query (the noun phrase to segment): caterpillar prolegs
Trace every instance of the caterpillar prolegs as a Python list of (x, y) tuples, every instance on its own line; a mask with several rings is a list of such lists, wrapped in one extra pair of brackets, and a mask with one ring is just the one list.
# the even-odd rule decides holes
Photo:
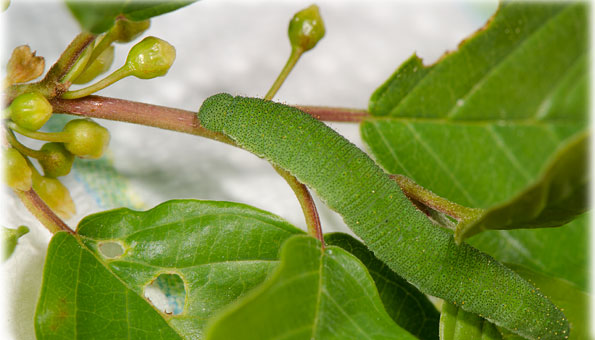
[(391, 179), (361, 150), (321, 122), (293, 107), (256, 98), (234, 97), (228, 94), (218, 94), (206, 99), (198, 113), (198, 117), (204, 128), (227, 135), (240, 146), (286, 170), (317, 193), (326, 204), (341, 215), (349, 228), (383, 261), (393, 270), (426, 294), (437, 296), (530, 339), (564, 339), (569, 333), (569, 325), (563, 313), (536, 289), (514, 272), (487, 255), (466, 244), (456, 245), (451, 233), (435, 226), (409, 202), (396, 183)]

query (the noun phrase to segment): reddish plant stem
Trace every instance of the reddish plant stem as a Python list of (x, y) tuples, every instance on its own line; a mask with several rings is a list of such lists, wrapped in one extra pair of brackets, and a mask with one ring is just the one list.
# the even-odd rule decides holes
[[(79, 99), (71, 100), (56, 98), (50, 100), (55, 112), (98, 118), (128, 122), (194, 134), (201, 134), (209, 131), (201, 127), (196, 116), (196, 112), (113, 98), (98, 96), (87, 96)], [(306, 113), (322, 121), (345, 122), (359, 122), (368, 116), (367, 111), (342, 108), (337, 108), (313, 106), (295, 106)]]
[(94, 96), (89, 96), (78, 99), (70, 100), (55, 98), (50, 101), (55, 112), (82, 116), (119, 121), (138, 124), (196, 135), (220, 141), (228, 144), (235, 145), (235, 143), (223, 134), (213, 132), (202, 127), (195, 112), (155, 105), (113, 98)]
[(75, 235), (75, 233), (61, 218), (56, 215), (38, 195), (32, 188), (28, 191), (13, 190), (14, 191), (26, 207), (52, 234), (54, 234), (60, 231), (65, 231)]
[(285, 179), (295, 193), (304, 214), (309, 234), (318, 239), (321, 243), (321, 248), (324, 250), (325, 245), (323, 235), (320, 219), (313, 198), (305, 185), (297, 180), (297, 178), (292, 175), (287, 171), (274, 165), (273, 164), (274, 169)]
[(303, 106), (299, 105), (295, 107), (307, 113), (317, 119), (322, 121), (341, 122), (360, 122), (370, 115), (366, 110), (343, 108), (328, 107), (318, 106)]

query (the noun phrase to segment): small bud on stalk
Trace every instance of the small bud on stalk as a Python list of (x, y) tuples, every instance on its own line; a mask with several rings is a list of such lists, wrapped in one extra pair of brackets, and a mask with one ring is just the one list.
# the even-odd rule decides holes
[(15, 190), (26, 191), (30, 190), (32, 186), (32, 171), (24, 157), (14, 148), (9, 148), (4, 151), (4, 180), (7, 185)]
[(74, 99), (83, 97), (98, 91), (110, 85), (123, 78), (131, 75), (141, 79), (149, 79), (165, 75), (175, 60), (176, 55), (175, 48), (165, 41), (155, 37), (147, 37), (132, 47), (129, 53), (125, 64), (111, 74), (96, 83), (82, 89), (66, 92), (61, 97), (65, 99)]
[(164, 76), (168, 71), (175, 59), (176, 55), (175, 48), (165, 41), (155, 37), (147, 37), (137, 44), (133, 46), (128, 55), (125, 66), (129, 70), (131, 75), (143, 79), (150, 79), (155, 77)]
[(110, 137), (108, 130), (90, 119), (75, 119), (66, 124), (61, 134), (63, 134), (68, 141), (64, 143), (65, 148), (73, 154), (82, 158), (91, 158), (96, 159), (101, 157), (109, 143)]
[(74, 159), (74, 155), (66, 149), (62, 143), (51, 142), (43, 145), (40, 151), (43, 156), (37, 159), (42, 168), (45, 176), (54, 178), (67, 175), (71, 170)]
[(20, 226), (16, 229), (2, 227), (0, 230), (2, 242), (2, 244), (0, 247), (2, 250), (2, 254), (0, 259), (2, 262), (8, 259), (13, 253), (17, 245), (19, 238), (29, 232), (29, 228), (25, 226)]
[(68, 189), (57, 179), (42, 176), (38, 174), (33, 175), (33, 188), (42, 200), (60, 217), (66, 219), (72, 217), (76, 211), (75, 206)]
[(289, 23), (288, 33), (292, 48), (296, 49), (297, 48), (303, 51), (307, 51), (313, 48), (325, 35), (325, 30), (324, 23), (320, 14), (318, 6), (312, 5), (295, 14)]
[(30, 92), (21, 95), (14, 99), (10, 106), (8, 108), (9, 115), (12, 121), (21, 127), (31, 131), (35, 131), (42, 127), (49, 119), (51, 117), (53, 109), (51, 105), (45, 97), (38, 93), (34, 92)]

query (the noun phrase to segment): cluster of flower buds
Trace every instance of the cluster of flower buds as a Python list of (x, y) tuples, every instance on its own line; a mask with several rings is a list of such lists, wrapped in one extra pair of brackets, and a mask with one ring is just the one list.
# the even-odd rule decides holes
[[(68, 190), (57, 178), (70, 173), (75, 157), (97, 159), (103, 155), (110, 139), (108, 130), (90, 119), (75, 119), (67, 122), (61, 132), (42, 132), (38, 131), (52, 117), (53, 109), (49, 100), (40, 93), (33, 91), (18, 95), (3, 112), (7, 143), (3, 146), (4, 160), (4, 179), (6, 184), (15, 190), (25, 192), (33, 189), (53, 211), (63, 218), (70, 218), (75, 213), (75, 206)], [(113, 27), (83, 51), (69, 71), (60, 81), (65, 84), (83, 84), (91, 82), (110, 68), (114, 59), (114, 43), (126, 43), (132, 41), (149, 28), (150, 24), (149, 20), (135, 22), (119, 17)], [(175, 60), (175, 49), (168, 43), (155, 37), (147, 37), (132, 47), (124, 65), (103, 79), (83, 89), (63, 93), (61, 98), (70, 99), (82, 97), (95, 92), (127, 76), (148, 79), (165, 75)], [(7, 68), (7, 76), (4, 81), (6, 86), (26, 82), (38, 77), (43, 73), (44, 59), (36, 56), (27, 46), (20, 46), (14, 50)], [(20, 143), (15, 133), (31, 138), (47, 142), (37, 151)], [(35, 159), (43, 172), (42, 176), (31, 159)]]
[[(68, 122), (61, 132), (38, 132), (27, 129), (13, 121), (7, 125), (13, 130), (6, 133), (11, 146), (4, 150), (5, 182), (11, 188), (21, 191), (27, 191), (33, 188), (42, 199), (61, 217), (68, 218), (75, 212), (74, 205), (67, 188), (56, 178), (68, 174), (71, 170), (75, 156), (83, 158), (98, 158), (103, 155), (109, 142), (110, 136), (108, 130), (90, 119), (76, 119)], [(33, 150), (21, 144), (15, 137), (13, 131), (17, 132), (25, 136), (36, 139), (50, 141), (46, 143), (38, 150)], [(35, 158), (43, 170), (43, 176), (39, 174), (29, 158)]]
[[(175, 48), (164, 40), (150, 36), (145, 38), (130, 49), (125, 64), (104, 78), (89, 86), (81, 89), (67, 92), (61, 96), (66, 99), (76, 99), (96, 92), (128, 76), (134, 76), (141, 79), (148, 79), (163, 76), (169, 71), (176, 57)], [(80, 58), (79, 63), (84, 66), (75, 65), (66, 79), (76, 84), (88, 83), (109, 69), (114, 58), (113, 42), (128, 42), (134, 39), (149, 27), (149, 21), (134, 22), (124, 19), (119, 19), (109, 32), (104, 35), (90, 51), (88, 56), (86, 50)]]

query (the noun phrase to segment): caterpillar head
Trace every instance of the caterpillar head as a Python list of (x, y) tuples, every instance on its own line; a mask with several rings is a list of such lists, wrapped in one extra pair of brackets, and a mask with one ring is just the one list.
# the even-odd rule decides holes
[(201, 124), (206, 128), (212, 131), (219, 132), (223, 132), (227, 113), (233, 101), (233, 96), (226, 93), (221, 93), (212, 96), (206, 99), (201, 106), (198, 112), (198, 118)]

